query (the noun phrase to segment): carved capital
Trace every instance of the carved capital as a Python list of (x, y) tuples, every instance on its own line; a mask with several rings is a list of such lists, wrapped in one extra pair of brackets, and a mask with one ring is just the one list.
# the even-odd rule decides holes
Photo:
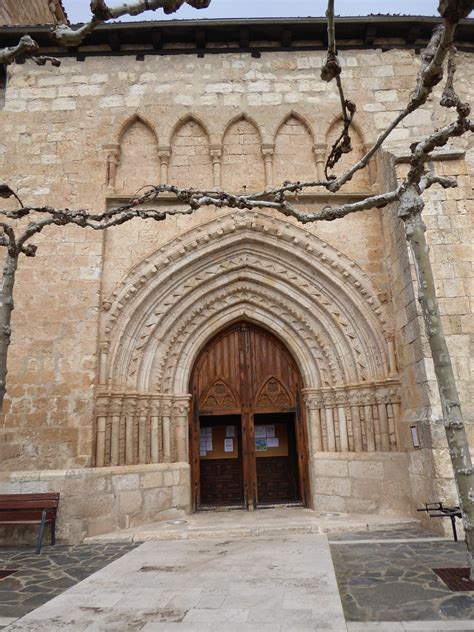
[(210, 148), (210, 155), (212, 159), (213, 162), (220, 162), (222, 157), (222, 145), (211, 145)]
[(109, 401), (109, 397), (107, 396), (102, 396), (97, 398), (96, 403), (96, 413), (97, 417), (105, 417), (107, 414), (108, 407)]
[(348, 399), (348, 395), (346, 391), (344, 390), (334, 391), (334, 401), (335, 405), (340, 407), (343, 406), (347, 405)]
[(265, 159), (269, 159), (273, 156), (275, 147), (274, 144), (270, 143), (266, 143), (262, 144), (262, 154), (264, 158)]
[(149, 404), (147, 396), (142, 398), (138, 398), (137, 402), (136, 411), (137, 415), (141, 417), (146, 417), (148, 412)]
[(120, 416), (120, 414), (122, 410), (123, 398), (119, 396), (117, 397), (112, 397), (110, 401), (109, 411), (112, 416)]
[(164, 398), (161, 403), (161, 415), (164, 416), (170, 416), (172, 411), (172, 399), (170, 398)]
[(170, 159), (171, 153), (171, 148), (168, 146), (159, 146), (158, 149), (158, 155), (161, 163), (164, 164), (162, 163), (168, 164)]
[(319, 160), (323, 161), (325, 157), (326, 153), (326, 144), (316, 143), (313, 146), (313, 152), (317, 161)]
[(172, 406), (172, 416), (187, 416), (189, 412), (190, 402), (190, 396), (179, 396), (174, 399)]
[(149, 403), (149, 408), (150, 416), (154, 417), (159, 415), (161, 407), (161, 403), (160, 400), (156, 399), (151, 399)]
[(135, 414), (136, 402), (136, 397), (131, 395), (126, 395), (124, 399), (123, 408), (124, 406), (124, 412), (126, 416), (132, 416)]

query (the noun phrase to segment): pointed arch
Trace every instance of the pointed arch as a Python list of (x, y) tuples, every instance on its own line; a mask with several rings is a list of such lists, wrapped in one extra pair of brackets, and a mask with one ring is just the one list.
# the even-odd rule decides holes
[[(365, 145), (364, 136), (361, 126), (354, 121), (351, 125), (350, 134), (352, 142), (352, 151), (347, 154), (343, 154), (341, 158), (335, 166), (333, 171), (336, 175), (340, 175), (362, 158), (365, 152)], [(357, 173), (352, 180), (342, 187), (341, 192), (370, 192), (372, 185), (369, 169), (365, 168)], [(342, 118), (339, 114), (332, 122), (328, 128), (326, 135), (326, 160), (331, 149), (343, 126)]]
[(223, 148), (222, 159), (222, 189), (237, 192), (259, 190), (265, 187), (265, 175), (262, 151), (262, 135), (257, 123), (245, 113), (232, 118), (227, 125), (223, 135), (222, 144)]
[(156, 184), (159, 179), (158, 139), (154, 127), (141, 115), (135, 114), (123, 123), (118, 136), (119, 146), (119, 161), (116, 178), (116, 191), (121, 193), (132, 194), (143, 186)]
[(392, 333), (387, 327), (384, 309), (368, 276), (354, 263), (335, 249), (300, 227), (282, 219), (276, 227), (272, 217), (260, 212), (241, 212), (216, 219), (183, 235), (179, 243), (171, 242), (139, 264), (113, 293), (105, 324), (110, 346), (108, 378), (113, 387), (152, 392), (185, 393), (193, 363), (204, 343), (222, 327), (239, 319), (246, 319), (267, 328), (284, 341), (298, 362), (306, 388), (326, 388), (384, 380), (387, 374), (386, 337)]
[(212, 163), (210, 153), (209, 134), (202, 121), (192, 114), (187, 114), (176, 123), (171, 136), (171, 153), (168, 174), (169, 181), (178, 186), (200, 188), (210, 188), (213, 184)]
[(293, 181), (301, 181), (315, 179), (317, 174), (316, 169), (315, 157), (313, 152), (314, 142), (314, 136), (307, 120), (298, 113), (291, 111), (281, 122), (275, 135), (274, 150), (274, 181), (277, 186), (286, 180)]

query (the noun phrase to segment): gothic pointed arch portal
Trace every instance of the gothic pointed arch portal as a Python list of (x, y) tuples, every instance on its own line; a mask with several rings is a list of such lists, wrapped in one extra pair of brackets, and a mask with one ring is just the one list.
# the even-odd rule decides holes
[(250, 508), (280, 503), (297, 503), (306, 504), (310, 496), (308, 488), (308, 443), (301, 396), (303, 381), (297, 364), (284, 344), (270, 332), (250, 322), (241, 321), (231, 325), (213, 337), (205, 345), (194, 364), (190, 384), (192, 402), (189, 424), (193, 503), (195, 509), (218, 506), (239, 506)]

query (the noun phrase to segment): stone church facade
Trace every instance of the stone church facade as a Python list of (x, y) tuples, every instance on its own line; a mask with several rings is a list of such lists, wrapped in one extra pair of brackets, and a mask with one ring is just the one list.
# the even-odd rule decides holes
[[(191, 512), (207, 505), (239, 505), (246, 509), (286, 501), (326, 512), (412, 516), (423, 501), (456, 500), (432, 364), (417, 303), (414, 271), (396, 209), (367, 211), (331, 222), (305, 225), (267, 211), (240, 211), (210, 208), (157, 223), (137, 220), (104, 232), (54, 227), (37, 238), (38, 256), (21, 261), (16, 285), (6, 402), (0, 437), (1, 491), (61, 491), (61, 534), (72, 541), (161, 519), (172, 507)], [(0, 166), (2, 175), (28, 203), (103, 211), (157, 182), (239, 191), (262, 190), (286, 180), (322, 179), (324, 160), (340, 126), (337, 92), (318, 78), (324, 54), (324, 22), (312, 20), (119, 25), (98, 29), (78, 51), (63, 51), (60, 69), (28, 63), (9, 66), (1, 112)], [(472, 420), (473, 273), (472, 268), (473, 144), (462, 138), (436, 154), (430, 169), (458, 177), (458, 189), (431, 189), (426, 196), (425, 217), (442, 312), (466, 418)], [(419, 69), (418, 53), (435, 22), (381, 17), (368, 24), (362, 19), (340, 20), (340, 53), (347, 96), (359, 105), (353, 133), (354, 152), (339, 163), (336, 173), (363, 154), (406, 102)], [(410, 116), (391, 136), (382, 154), (331, 199), (341, 204), (389, 188), (406, 169), (409, 144), (448, 120), (450, 114), (433, 101)], [(472, 24), (467, 20), (459, 29), (458, 85), (461, 95), (474, 103), (468, 68), (472, 65)], [(301, 194), (295, 202), (310, 212), (331, 202), (327, 195), (317, 191)], [(0, 27), (0, 41), (7, 44), (21, 29)], [(49, 45), (46, 27), (37, 34), (44, 47)], [(166, 195), (159, 202), (165, 208), (178, 204)]]

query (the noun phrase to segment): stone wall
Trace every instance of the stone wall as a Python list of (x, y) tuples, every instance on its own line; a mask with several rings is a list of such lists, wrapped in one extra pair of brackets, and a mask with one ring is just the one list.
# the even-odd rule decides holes
[(313, 496), (313, 507), (319, 511), (350, 513), (375, 513), (383, 515), (391, 514), (402, 516), (411, 516), (414, 512), (408, 469), (408, 458), (406, 453), (339, 454), (315, 453), (313, 463), (314, 473)]
[[(1, 177), (14, 186), (26, 202), (101, 210), (150, 183), (175, 178), (178, 183), (226, 187), (246, 191), (282, 181), (288, 169), (289, 177), (318, 176), (337, 126), (338, 96), (332, 85), (319, 81), (323, 52), (265, 52), (258, 60), (245, 53), (208, 55), (201, 59), (188, 55), (146, 55), (143, 62), (131, 57), (87, 57), (82, 63), (67, 57), (60, 68), (11, 65), (5, 106), (0, 115), (4, 135), (0, 142)], [(227, 230), (235, 219), (216, 221), (230, 213), (208, 208), (189, 217), (175, 217), (158, 224), (136, 221), (103, 234), (69, 228), (49, 230), (35, 240), (39, 247), (36, 259), (21, 261), (18, 274), (4, 421), (0, 436), (1, 467), (8, 470), (78, 468), (92, 465), (96, 446), (94, 400), (98, 390), (100, 357), (108, 310), (118, 295), (125, 306), (132, 302), (141, 272), (159, 258), (161, 274), (173, 273), (163, 252), (185, 259)], [(426, 457), (420, 471), (418, 454), (412, 455), (409, 425), (421, 415), (427, 419), (439, 414), (433, 372), (417, 309), (414, 276), (395, 210), (365, 212), (326, 224), (298, 227), (295, 222), (266, 217), (255, 222), (269, 239), (278, 239), (287, 252), (286, 277), (298, 246), (313, 238), (318, 252), (325, 248), (334, 254), (333, 278), (328, 273), (325, 286), (333, 282), (338, 258), (355, 278), (338, 286), (348, 292), (370, 280), (371, 318), (380, 307), (382, 341), (395, 337), (401, 400), (398, 450), (408, 451), (413, 483), (420, 486), (416, 498), (452, 494), (441, 433), (420, 432)], [(441, 191), (434, 187), (427, 194), (426, 216), (444, 322), (467, 417), (473, 417), (469, 346), (472, 342), (473, 271), (471, 266), (472, 188), (465, 165), (473, 166), (473, 151), (463, 138), (453, 143), (461, 158), (436, 161), (439, 172), (459, 174), (459, 188)], [(358, 156), (401, 110), (415, 81), (419, 63), (412, 50), (345, 50), (341, 56), (347, 97), (358, 103), (354, 156)], [(239, 301), (249, 296), (249, 316), (260, 322), (283, 313), (280, 324), (283, 338), (295, 322), (293, 299), (283, 300), (285, 282), (273, 277), (275, 292), (264, 305), (255, 284), (239, 287)], [(447, 121), (451, 114), (435, 105), (436, 98), (406, 119), (385, 145), (388, 155), (400, 155), (412, 141)], [(392, 184), (395, 166), (378, 164), (349, 184), (336, 201), (353, 199)], [(457, 83), (461, 97), (472, 97), (469, 53), (459, 53)], [(359, 355), (349, 338), (327, 351), (327, 355)], [(205, 314), (210, 336), (223, 324), (217, 302), (214, 311)], [(316, 196), (299, 201), (308, 211), (322, 207), (328, 199)], [(137, 324), (153, 323), (149, 304), (136, 311)], [(314, 282), (303, 287), (298, 278), (291, 282), (302, 296), (319, 289)], [(234, 277), (259, 266), (247, 261), (237, 268)], [(182, 351), (187, 371), (196, 348)], [(383, 493), (379, 500), (368, 499), (367, 510), (384, 502)], [(311, 346), (305, 342), (299, 351), (304, 362)], [(172, 331), (174, 316), (168, 314), (164, 329)], [(322, 321), (309, 327), (316, 336), (323, 328)], [(307, 260), (318, 261), (307, 244)], [(157, 354), (162, 352), (161, 338), (155, 336)], [(185, 385), (185, 368), (175, 367)], [(212, 288), (202, 283), (201, 298)], [(312, 300), (307, 319), (315, 317)], [(192, 240), (189, 231), (196, 231), (200, 241)], [(193, 315), (192, 303), (185, 313)]]
[[(84, 538), (163, 520), (174, 514), (169, 510), (190, 511), (190, 488), (189, 465), (184, 463), (82, 469), (14, 472), (0, 474), (0, 493), (30, 493), (57, 492), (61, 494), (58, 514), (57, 537), (70, 543), (82, 542)], [(16, 541), (24, 535), (31, 540), (33, 528), (3, 527), (0, 537), (9, 542)]]

